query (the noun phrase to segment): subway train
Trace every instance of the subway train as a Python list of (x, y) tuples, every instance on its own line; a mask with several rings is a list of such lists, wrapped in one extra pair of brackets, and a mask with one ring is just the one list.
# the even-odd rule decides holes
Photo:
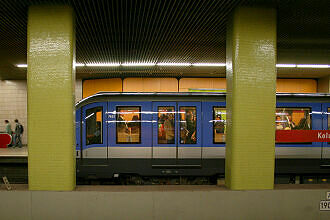
[[(226, 114), (226, 93), (113, 93), (101, 92), (82, 100), (76, 104), (76, 140), (77, 178), (82, 179), (133, 177), (216, 177), (223, 176), (225, 171)], [(330, 122), (330, 94), (289, 94), (281, 93), (276, 95), (276, 115), (274, 115), (274, 130), (329, 130)], [(330, 174), (330, 143), (324, 142), (291, 142), (276, 142), (275, 153), (275, 175), (287, 179), (291, 179), (297, 176), (319, 176), (327, 181)], [(253, 133), (253, 125), (247, 129)]]

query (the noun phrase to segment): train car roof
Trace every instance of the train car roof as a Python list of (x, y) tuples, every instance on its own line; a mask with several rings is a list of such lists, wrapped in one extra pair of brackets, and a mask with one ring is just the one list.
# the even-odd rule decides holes
[[(182, 97), (225, 97), (227, 93), (223, 92), (100, 92), (85, 98), (76, 103), (76, 107), (77, 106), (89, 100), (96, 99), (102, 97), (104, 98), (114, 96), (142, 96), (149, 97), (156, 96), (163, 97), (167, 96)], [(276, 93), (277, 98), (278, 97), (330, 97), (330, 93)]]

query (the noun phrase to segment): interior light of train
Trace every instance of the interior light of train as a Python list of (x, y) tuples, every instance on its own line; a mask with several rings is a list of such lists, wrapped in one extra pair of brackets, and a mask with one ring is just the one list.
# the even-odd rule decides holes
[(312, 64), (298, 64), (297, 67), (300, 68), (330, 68), (330, 65), (326, 65)]
[(196, 66), (220, 66), (225, 67), (226, 65), (226, 63), (194, 63), (191, 65)]
[(120, 64), (118, 63), (90, 63), (86, 64), (86, 66), (97, 67), (107, 67), (120, 66)]
[(156, 65), (161, 66), (189, 66), (192, 64), (188, 63), (159, 63)]
[(82, 63), (77, 63), (73, 65), (77, 66), (75, 67), (81, 67), (86, 65)]
[(153, 63), (124, 63), (120, 65), (124, 66), (154, 66), (157, 64)]
[(276, 64), (276, 67), (283, 68), (295, 68), (296, 66), (296, 64)]

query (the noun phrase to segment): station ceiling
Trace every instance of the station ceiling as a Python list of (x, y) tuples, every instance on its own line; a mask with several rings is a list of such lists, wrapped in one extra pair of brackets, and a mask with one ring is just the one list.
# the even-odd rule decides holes
[[(186, 63), (225, 63), (226, 27), (228, 17), (234, 8), (240, 5), (272, 7), (277, 8), (277, 63), (310, 64), (330, 64), (330, 0), (199, 0), (193, 1), (187, 0), (48, 0), (0, 0), (0, 79), (26, 79), (26, 68), (16, 68), (16, 64), (26, 64), (27, 36), (27, 14), (29, 5), (49, 4), (53, 5), (62, 4), (68, 4), (74, 8), (76, 15), (76, 63), (121, 63), (130, 62), (157, 63), (161, 62)], [(82, 79), (95, 78), (143, 76), (154, 77), (225, 77), (225, 67), (161, 67), (157, 66), (145, 67), (121, 67), (77, 67), (77, 77)], [(278, 77), (303, 78), (317, 78), (329, 75), (330, 69), (278, 68)]]

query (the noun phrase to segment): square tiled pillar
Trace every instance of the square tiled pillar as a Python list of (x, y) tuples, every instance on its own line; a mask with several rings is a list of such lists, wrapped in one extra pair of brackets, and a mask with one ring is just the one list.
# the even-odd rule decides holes
[(75, 42), (73, 12), (72, 8), (65, 6), (30, 6), (28, 14), (28, 49), (27, 53), (28, 65), (27, 75), (28, 95), (28, 156), (29, 190), (73, 190), (75, 187), (75, 162), (74, 147), (75, 143), (74, 120), (75, 106), (74, 108), (75, 72), (74, 66)]
[(275, 113), (276, 91), (276, 11), (270, 8), (260, 8), (240, 7), (235, 10), (228, 25), (227, 32), (226, 60), (227, 68), (227, 127), (226, 150), (226, 174), (225, 179), (227, 187), (236, 190), (263, 189), (272, 189), (274, 184), (275, 136)]

